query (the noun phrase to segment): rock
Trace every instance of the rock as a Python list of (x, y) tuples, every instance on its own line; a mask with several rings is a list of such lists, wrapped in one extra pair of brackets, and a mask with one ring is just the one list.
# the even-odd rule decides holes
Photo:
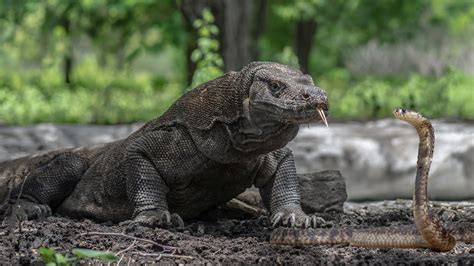
[[(239, 195), (239, 196), (229, 201), (225, 204), (224, 203), (224, 208), (231, 210), (237, 210), (242, 212), (247, 213), (255, 217), (258, 217), (262, 215), (268, 215), (269, 213), (265, 208), (258, 203), (256, 204), (248, 203), (239, 199), (240, 195), (245, 194), (245, 192)], [(259, 195), (258, 198), (260, 198), (261, 203), (261, 199)]]
[(254, 206), (258, 206), (262, 208), (264, 207), (264, 205), (258, 189), (254, 187), (247, 189), (246, 191), (238, 195), (236, 198), (237, 199), (250, 205)]
[[(409, 124), (393, 119), (386, 119), (372, 122), (330, 123), (329, 129), (317, 124), (308, 128), (302, 127), (298, 135), (289, 145), (293, 151), (298, 172), (305, 173), (320, 171), (326, 169), (339, 169), (345, 178), (349, 200), (378, 200), (402, 198), (412, 198), (415, 177), (418, 143), (418, 137), (415, 130)], [(431, 199), (442, 200), (457, 200), (474, 199), (474, 123), (453, 123), (434, 120), (433, 125), (435, 130), (436, 140), (434, 155), (430, 174), (429, 193)]]
[(346, 188), (344, 179), (339, 171), (332, 170), (322, 171), (322, 172), (299, 175), (301, 188), (301, 201), (303, 210), (307, 213), (322, 212), (332, 211), (343, 212), (343, 205), (347, 198)]
[[(322, 172), (298, 175), (300, 181), (301, 191), (301, 201), (303, 210), (307, 213), (324, 212), (330, 211), (343, 212), (343, 205), (347, 198), (346, 188), (344, 180), (339, 171), (328, 170)], [(248, 189), (226, 204), (225, 206), (230, 209), (236, 209), (250, 214), (254, 216), (258, 216), (264, 214), (268, 214), (265, 209), (261, 198), (257, 188), (253, 187)]]

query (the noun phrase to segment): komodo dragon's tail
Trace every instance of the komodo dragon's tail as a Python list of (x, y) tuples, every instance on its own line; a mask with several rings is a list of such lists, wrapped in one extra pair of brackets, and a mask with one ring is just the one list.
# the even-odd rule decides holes
[(47, 160), (55, 155), (50, 152), (41, 154), (28, 156), (6, 161), (0, 162), (0, 213), (2, 213), (2, 210), (6, 203), (13, 189), (21, 184), (25, 179), (28, 175), (31, 170), (42, 161)]
[(85, 160), (94, 160), (94, 158), (101, 155), (106, 150), (114, 147), (113, 143), (101, 144), (91, 146), (87, 146), (75, 148), (69, 148), (50, 151), (23, 157), (8, 161), (0, 162), (0, 213), (2, 212), (1, 209), (5, 204), (13, 189), (21, 185), (32, 171), (38, 167), (46, 164), (58, 155), (68, 153), (73, 153), (80, 156)]

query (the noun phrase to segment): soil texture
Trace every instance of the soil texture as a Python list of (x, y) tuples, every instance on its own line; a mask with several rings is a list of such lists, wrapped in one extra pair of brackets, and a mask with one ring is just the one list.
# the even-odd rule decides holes
[[(143, 263), (166, 263), (201, 264), (205, 263), (220, 264), (238, 263), (251, 264), (375, 264), (383, 265), (418, 264), (436, 265), (441, 264), (474, 265), (474, 244), (458, 243), (451, 252), (441, 253), (425, 249), (406, 250), (402, 249), (370, 249), (347, 246), (309, 246), (299, 247), (270, 245), (268, 239), (272, 229), (265, 216), (255, 218), (233, 210), (219, 209), (203, 215), (199, 220), (187, 221), (185, 228), (171, 229), (148, 228), (125, 222), (120, 224), (101, 223), (85, 219), (77, 220), (54, 216), (38, 221), (24, 221), (11, 226), (4, 224), (0, 231), (0, 263), (5, 264), (41, 264), (41, 259), (37, 252), (39, 247), (51, 247), (63, 254), (70, 254), (71, 250), (78, 247), (113, 252), (120, 258), (120, 265)], [(323, 213), (319, 215), (326, 220), (320, 227), (351, 226), (361, 228), (412, 224), (411, 201), (400, 200), (392, 201), (365, 203), (345, 203), (344, 213)], [(446, 222), (456, 222), (465, 221), (474, 223), (474, 202), (433, 202), (433, 210)], [(99, 263), (99, 260), (85, 259), (83, 263)]]

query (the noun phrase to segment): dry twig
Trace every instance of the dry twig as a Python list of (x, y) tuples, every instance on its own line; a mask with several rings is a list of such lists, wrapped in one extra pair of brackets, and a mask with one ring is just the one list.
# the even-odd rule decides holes
[(160, 259), (165, 257), (168, 258), (173, 258), (190, 259), (194, 259), (194, 257), (190, 256), (182, 255), (170, 254), (158, 253), (154, 253), (136, 252), (132, 252), (132, 254), (133, 254), (146, 257), (157, 257), (157, 260), (161, 260)]
[(177, 249), (176, 247), (164, 245), (158, 243), (152, 240), (127, 235), (123, 233), (103, 232), (88, 232), (84, 233), (78, 234), (78, 236), (115, 236), (122, 237), (134, 240), (143, 242), (157, 246), (163, 249), (164, 252), (170, 252), (174, 253)]
[[(115, 256), (119, 256), (120, 254), (125, 252), (131, 249), (132, 249), (132, 248), (137, 242), (136, 238), (128, 247), (122, 250), (117, 252), (115, 255)], [(122, 254), (118, 262), (117, 261), (117, 265), (119, 265), (123, 258), (125, 254)]]

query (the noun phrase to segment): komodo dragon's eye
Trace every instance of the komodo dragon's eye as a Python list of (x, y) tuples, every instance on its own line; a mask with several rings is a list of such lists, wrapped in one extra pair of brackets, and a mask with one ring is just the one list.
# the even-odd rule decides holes
[(278, 96), (282, 89), (284, 89), (285, 85), (280, 82), (276, 81), (270, 81), (269, 83), (269, 87), (271, 91), (274, 96)]

